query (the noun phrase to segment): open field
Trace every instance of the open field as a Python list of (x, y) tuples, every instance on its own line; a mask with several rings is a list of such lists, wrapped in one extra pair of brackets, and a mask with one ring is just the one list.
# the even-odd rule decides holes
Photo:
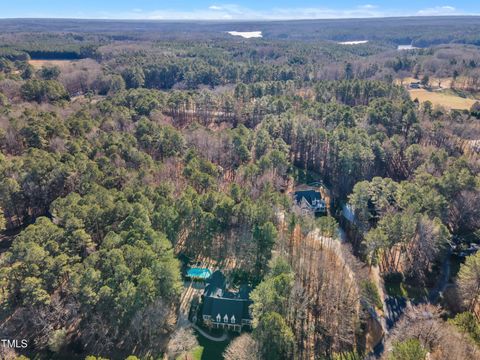
[(424, 89), (410, 89), (409, 93), (412, 100), (418, 99), (419, 102), (423, 102), (430, 101), (434, 105), (442, 106), (449, 109), (459, 109), (461, 110), (466, 109), (466, 110), (470, 109), (477, 100), (468, 98), (464, 98), (454, 94), (448, 94), (440, 92), (429, 91)]
[[(454, 88), (457, 90), (470, 90), (472, 87), (470, 82), (468, 78), (464, 76), (458, 76), (455, 81), (452, 77), (430, 77), (429, 82), (429, 86), (433, 89), (449, 89)], [(421, 78), (421, 75), (419, 80), (412, 77), (407, 77), (395, 80), (395, 84), (400, 85), (406, 86), (410, 84), (410, 83), (419, 82)]]
[(52, 66), (64, 67), (64, 66), (72, 64), (78, 61), (79, 60), (29, 60), (29, 64), (33, 66), (34, 68), (38, 68)]

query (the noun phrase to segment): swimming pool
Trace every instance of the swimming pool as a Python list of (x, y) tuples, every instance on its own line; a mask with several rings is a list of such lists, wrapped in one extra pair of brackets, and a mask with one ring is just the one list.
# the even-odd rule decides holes
[(210, 270), (206, 268), (198, 268), (194, 267), (196, 268), (190, 268), (187, 272), (187, 277), (201, 279), (208, 279), (211, 275), (212, 274)]

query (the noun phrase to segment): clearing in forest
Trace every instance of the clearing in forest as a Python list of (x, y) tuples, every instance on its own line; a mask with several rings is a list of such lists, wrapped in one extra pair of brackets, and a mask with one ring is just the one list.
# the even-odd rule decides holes
[(417, 100), (421, 103), (428, 101), (435, 105), (441, 106), (450, 109), (469, 110), (472, 106), (477, 100), (469, 98), (464, 98), (457, 95), (433, 91), (429, 91), (424, 89), (410, 89), (409, 93), (412, 100), (419, 99)]
[(49, 67), (56, 66), (60, 67), (60, 68), (74, 63), (78, 61), (79, 60), (59, 60), (61, 59), (54, 60), (50, 60), (44, 59), (46, 60), (30, 60), (28, 61), (30, 65), (31, 65), (35, 68)]
[[(453, 77), (430, 77), (428, 84), (430, 88), (438, 90), (439, 89), (448, 89), (467, 90), (471, 88), (471, 84), (468, 78), (464, 76), (460, 76), (455, 79), (455, 81)], [(395, 85), (407, 86), (412, 83), (415, 83), (420, 81), (422, 77), (420, 76), (419, 78), (409, 77), (399, 78), (395, 80)]]

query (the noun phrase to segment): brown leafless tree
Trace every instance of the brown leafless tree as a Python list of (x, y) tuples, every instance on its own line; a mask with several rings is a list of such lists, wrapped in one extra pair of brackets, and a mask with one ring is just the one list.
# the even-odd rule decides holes
[(180, 354), (184, 353), (192, 349), (198, 345), (197, 339), (193, 333), (193, 331), (190, 327), (186, 328), (183, 327), (176, 330), (172, 336), (168, 344), (167, 350), (169, 359), (173, 359), (177, 358)]
[(480, 350), (470, 341), (465, 336), (461, 334), (452, 326), (441, 319), (441, 308), (427, 304), (408, 308), (404, 315), (391, 333), (386, 342), (386, 350), (383, 359), (388, 359), (389, 351), (392, 347), (393, 343), (410, 339), (418, 339), (422, 345), (430, 354), (430, 359), (441, 360), (441, 359), (458, 360), (475, 360), (480, 358)]
[(225, 360), (261, 360), (259, 344), (248, 334), (243, 334), (232, 341), (225, 351), (223, 355)]

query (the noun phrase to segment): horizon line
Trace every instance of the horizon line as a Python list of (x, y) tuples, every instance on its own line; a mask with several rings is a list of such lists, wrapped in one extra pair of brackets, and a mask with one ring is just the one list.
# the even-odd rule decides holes
[(260, 19), (256, 18), (246, 19), (204, 19), (200, 18), (196, 19), (173, 18), (171, 19), (131, 18), (124, 18), (78, 17), (0, 17), (0, 21), (5, 20), (73, 20), (96, 21), (121, 21), (140, 22), (144, 21), (153, 22), (195, 22), (199, 21), (204, 22), (222, 22), (226, 23), (241, 22), (269, 22), (292, 21), (311, 21), (320, 20), (324, 21), (335, 20), (359, 20), (382, 19), (396, 19), (419, 18), (447, 18), (470, 17), (480, 17), (480, 13), (478, 14), (462, 14), (440, 15), (404, 15), (356, 17), (337, 17), (315, 18), (295, 18), (273, 19)]

